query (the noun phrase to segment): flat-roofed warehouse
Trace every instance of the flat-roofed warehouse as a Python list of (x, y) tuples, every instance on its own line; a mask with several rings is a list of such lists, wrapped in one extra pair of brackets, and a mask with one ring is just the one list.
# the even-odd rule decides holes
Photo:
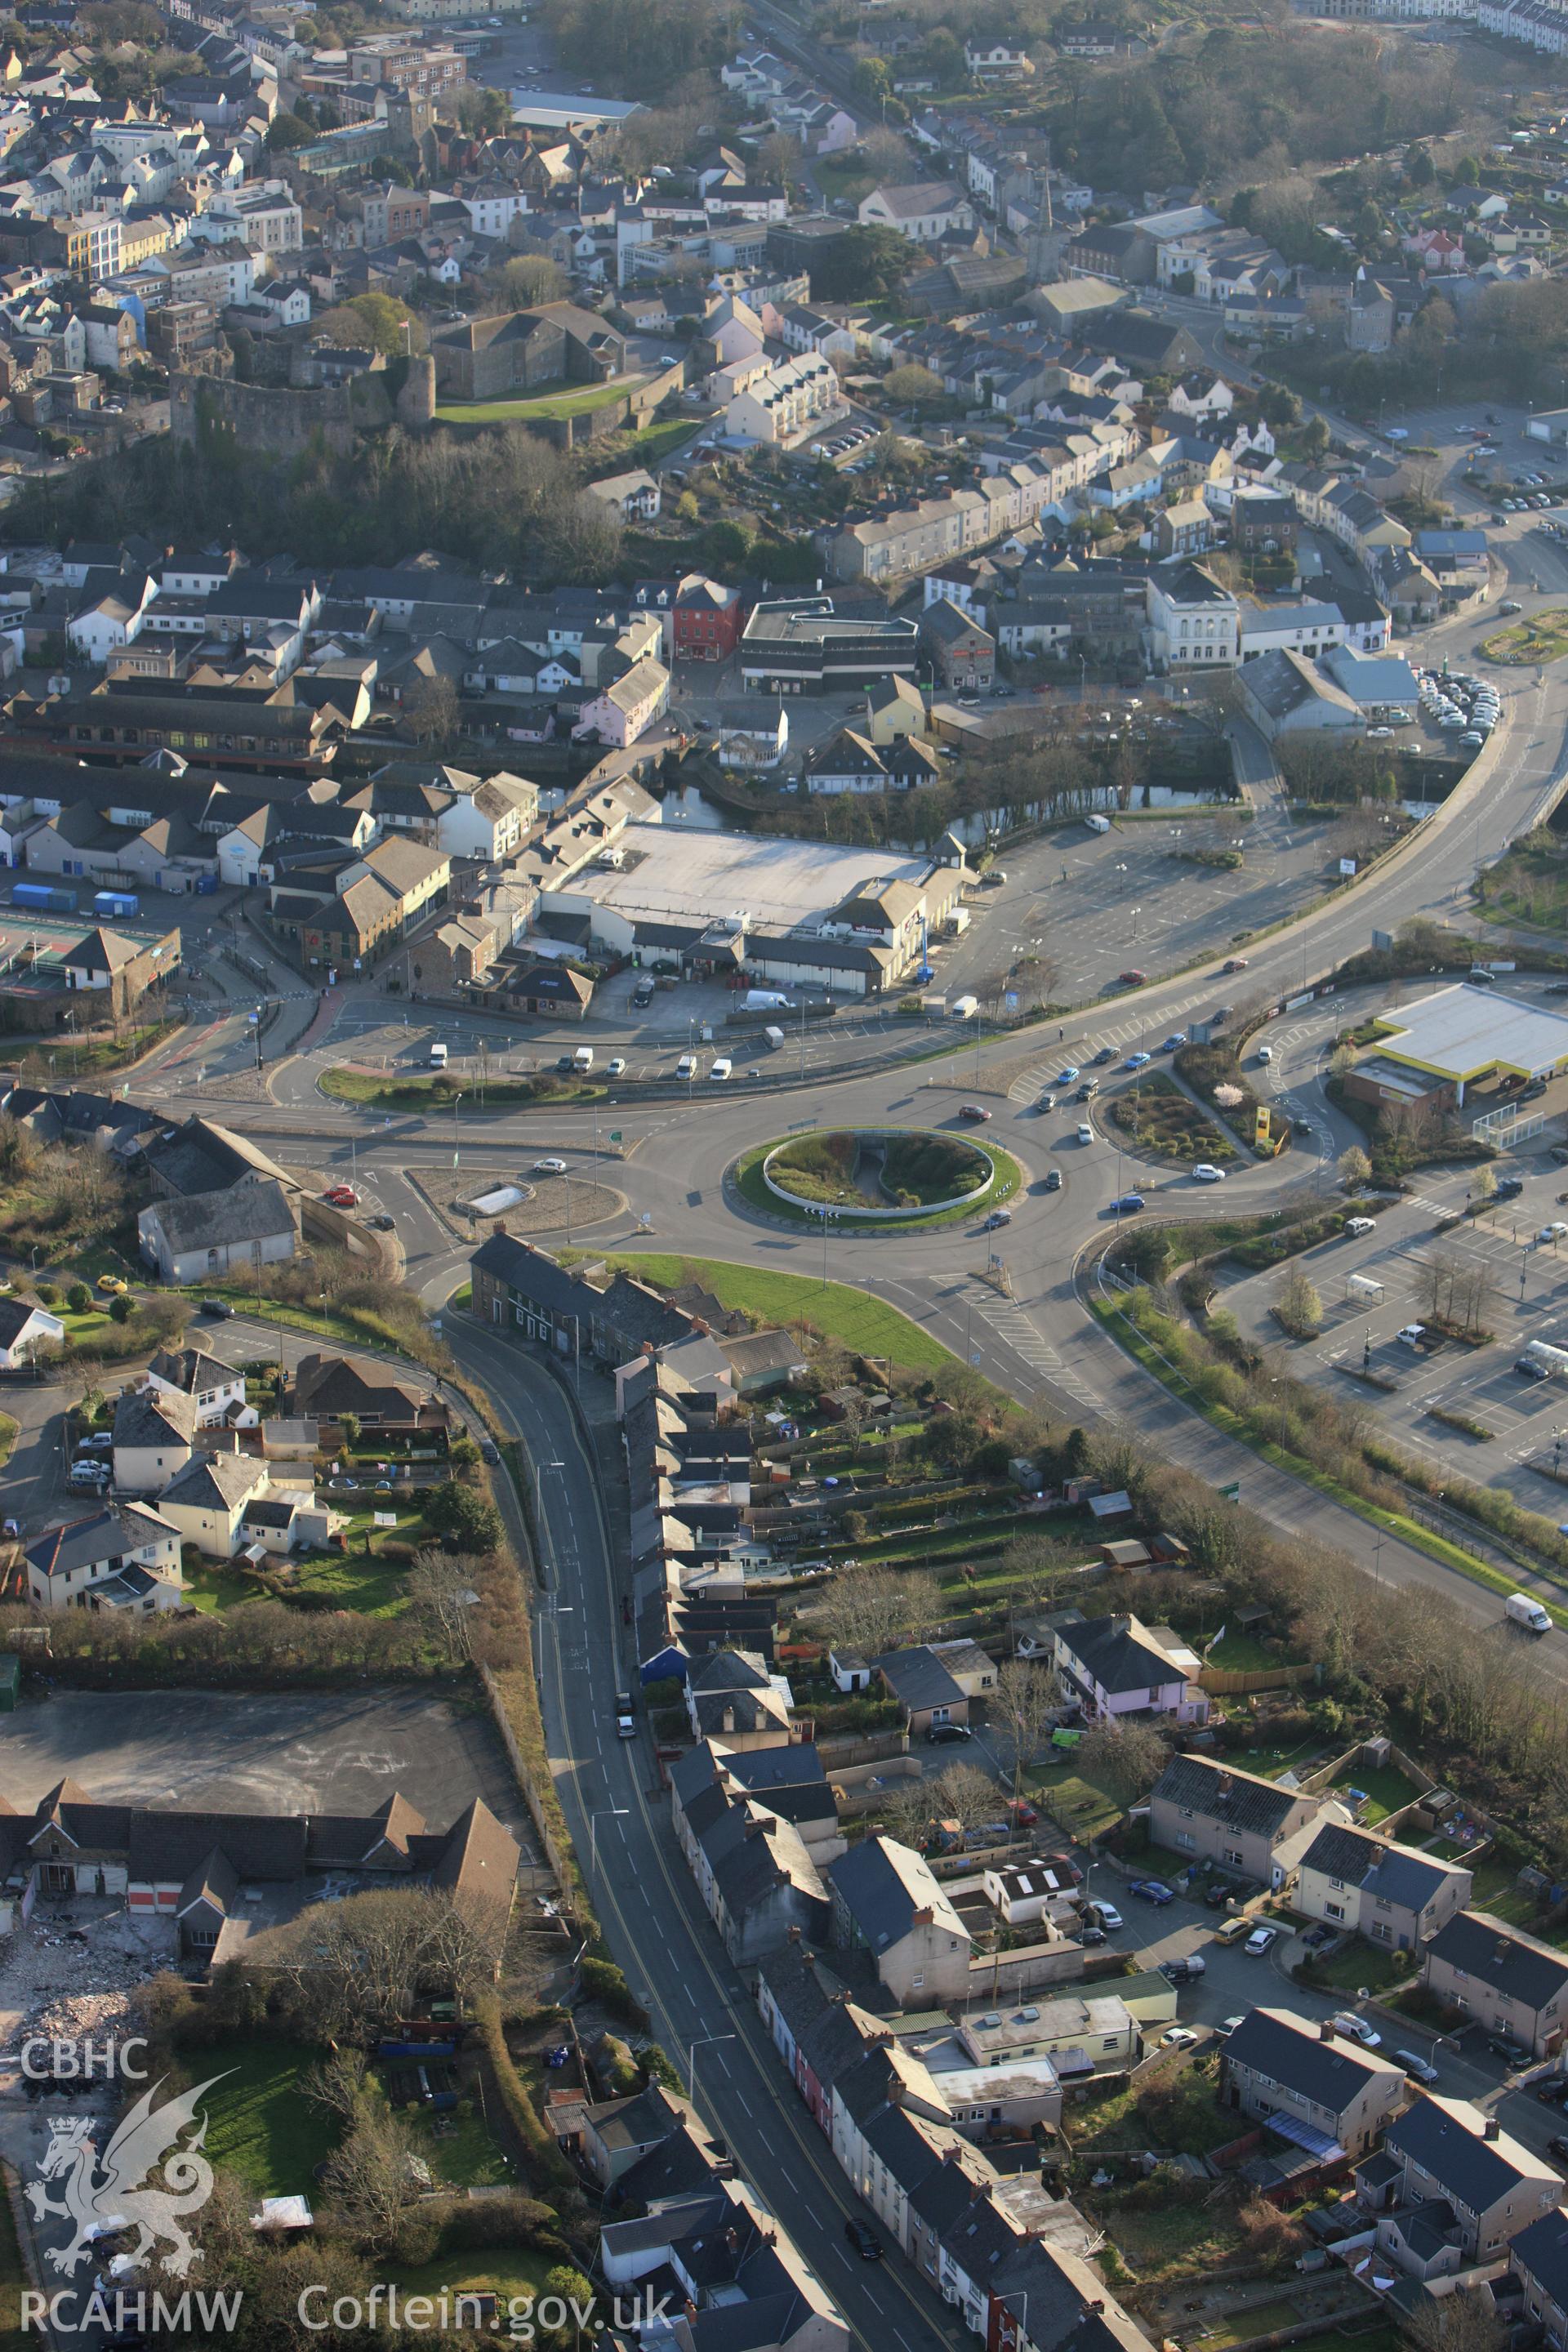
[[(1384, 1099), (1375, 1084), (1380, 1063), (1431, 1079), (1435, 1085), (1415, 1089), (1429, 1097), (1447, 1096), (1456, 1108), (1464, 1106), (1467, 1089), (1489, 1078), (1545, 1079), (1568, 1067), (1568, 1015), (1511, 996), (1498, 989), (1458, 982), (1409, 1005), (1378, 1013), (1376, 1053), (1347, 1074), (1347, 1085), (1364, 1099)], [(1408, 1098), (1409, 1082), (1397, 1090)]]
[(590, 866), (540, 895), (539, 918), (587, 918), (591, 940), (646, 966), (667, 960), (689, 973), (720, 977), (742, 971), (765, 986), (820, 985), (834, 994), (871, 994), (895, 984), (921, 961), (926, 943), (954, 909), (969, 874), (957, 844), (951, 844), (951, 860), (713, 831), (689, 831), (668, 825), (630, 825), (619, 839), (626, 861), (619, 867)]

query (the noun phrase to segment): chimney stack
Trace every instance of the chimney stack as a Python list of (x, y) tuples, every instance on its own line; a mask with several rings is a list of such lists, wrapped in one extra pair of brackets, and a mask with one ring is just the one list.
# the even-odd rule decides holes
[(1323, 2042), (1331, 2042), (1335, 2037), (1334, 2028), (1331, 2020), (1322, 2020), (1320, 2026), (1320, 2038)]
[(1496, 2116), (1487, 2116), (1484, 2125), (1484, 2139), (1489, 2142), (1496, 2142), (1500, 2137), (1500, 2121)]

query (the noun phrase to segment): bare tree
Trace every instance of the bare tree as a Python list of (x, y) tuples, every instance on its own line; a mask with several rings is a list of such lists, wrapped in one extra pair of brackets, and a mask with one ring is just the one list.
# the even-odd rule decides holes
[(305, 2073), (299, 2084), (304, 2097), (348, 2124), (355, 2119), (364, 2104), (369, 2063), (363, 2053), (352, 2048), (338, 2048)]
[(1052, 1712), (1060, 1704), (1061, 1685), (1053, 1665), (1014, 1658), (1004, 1662), (998, 1670), (995, 1690), (990, 1703), (992, 1715), (1005, 1727), (1014, 1748), (1013, 1785), (1015, 1802), (1020, 1797), (1024, 1769), (1043, 1743)]
[(407, 2126), (395, 2114), (367, 2106), (322, 2168), (322, 2181), (353, 2233), (369, 2252), (384, 2251), (395, 2236), (400, 2217), (417, 2193), (410, 2159), (416, 2151)]
[(897, 1780), (883, 1801), (882, 1813), (886, 1828), (894, 1840), (913, 1845), (919, 1845), (935, 1810), (933, 1787), (917, 1775)]
[(414, 2012), (427, 1986), (458, 1997), (493, 1980), (505, 1928), (508, 1904), (500, 1898), (492, 1908), (458, 1905), (447, 1894), (427, 1888), (391, 1887), (371, 1890), (339, 1903), (313, 1905), (280, 1933), (277, 1967), (298, 2011), (323, 2038), (372, 2038), (399, 2017)]
[(1407, 2323), (1409, 2335), (1421, 2352), (1500, 2352), (1508, 2333), (1483, 2292), (1460, 2290), (1438, 2299), (1424, 2298), (1421, 2309), (1413, 2313)]
[(1152, 1725), (1107, 1719), (1097, 1721), (1087, 1730), (1076, 1752), (1087, 1770), (1102, 1782), (1125, 1805), (1147, 1791), (1163, 1772), (1169, 1753), (1164, 1739)]
[(458, 731), (460, 715), (458, 690), (451, 679), (438, 675), (416, 680), (404, 697), (403, 714), (416, 742), (426, 745), (449, 742)]
[(431, 1624), (442, 1640), (448, 1661), (464, 1664), (472, 1654), (472, 1613), (479, 1596), (479, 1562), (468, 1554), (448, 1555), (433, 1547), (416, 1552), (407, 1580), (407, 1589), (414, 1606)]
[(1348, 1192), (1359, 1192), (1370, 1180), (1372, 1170), (1370, 1158), (1361, 1146), (1352, 1145), (1341, 1156), (1338, 1162), (1338, 1174), (1342, 1188)]
[(1287, 1330), (1296, 1337), (1309, 1337), (1321, 1328), (1323, 1310), (1321, 1297), (1304, 1269), (1297, 1265), (1285, 1276), (1275, 1303), (1279, 1319)]
[(948, 1767), (928, 1789), (931, 1812), (936, 1818), (954, 1821), (965, 1832), (995, 1814), (1000, 1801), (997, 1787), (987, 1773), (973, 1763), (962, 1761)]
[(829, 1587), (814, 1619), (836, 1651), (857, 1653), (869, 1659), (894, 1648), (921, 1642), (940, 1622), (941, 1612), (935, 1586), (929, 1579), (870, 1563), (841, 1571)]

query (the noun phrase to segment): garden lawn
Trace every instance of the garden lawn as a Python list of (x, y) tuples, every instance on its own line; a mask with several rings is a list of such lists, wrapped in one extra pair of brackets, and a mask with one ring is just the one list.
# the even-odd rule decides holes
[[(1070, 1759), (1061, 1762), (1030, 1767), (1025, 1777), (1025, 1788), (1052, 1814), (1065, 1833), (1080, 1842), (1087, 1842), (1109, 1828), (1123, 1812), (1122, 1803), (1106, 1788), (1081, 1771)], [(1115, 1900), (1113, 1891), (1106, 1898)]]
[(1353, 1994), (1363, 1985), (1375, 1996), (1409, 1981), (1415, 1973), (1410, 1953), (1402, 1954), (1357, 1938), (1325, 1960), (1321, 1954), (1312, 1956), (1319, 1963), (1310, 1980), (1321, 1988)]
[(315, 2192), (314, 2171), (337, 2144), (337, 2128), (329, 2113), (307, 2100), (300, 2085), (319, 2053), (297, 2042), (258, 2039), (222, 2042), (181, 2053), (195, 2082), (224, 2074), (204, 2102), (209, 2120), (205, 2152), (217, 2166), (234, 2168), (257, 2197)]
[[(1092, 2194), (1080, 2198), (1086, 2212), (1107, 2228), (1110, 2237), (1141, 2284), (1152, 2284), (1178, 2278), (1198, 2278), (1210, 2274), (1237, 2258), (1245, 2244), (1232, 2204), (1214, 2208), (1184, 2204), (1147, 2211), (1123, 2206), (1113, 2198)], [(1234, 2121), (1228, 2137), (1235, 2138)]]
[(1473, 1874), (1471, 1909), (1487, 1912), (1509, 1925), (1536, 1934), (1542, 1941), (1563, 1941), (1544, 1934), (1539, 1923), (1542, 1915), (1532, 1896), (1516, 1884), (1517, 1865), (1493, 1856), (1478, 1866)]
[(215, 1563), (202, 1565), (185, 1574), (185, 1598), (202, 1613), (220, 1613), (255, 1598), (263, 1597), (260, 1587), (249, 1581), (228, 1568)]
[(543, 2253), (523, 2249), (475, 2249), (441, 2253), (421, 2265), (378, 2264), (378, 2273), (397, 2287), (400, 2296), (423, 2295), (437, 2296), (493, 2292), (500, 2297), (504, 2316), (508, 2297), (538, 2296), (554, 2260)]
[(1205, 1663), (1218, 1669), (1234, 1672), (1256, 1672), (1271, 1670), (1286, 1663), (1274, 1654), (1258, 1639), (1249, 1633), (1227, 1633), (1223, 1641), (1215, 1643), (1207, 1653)]
[(689, 418), (676, 417), (647, 426), (632, 436), (626, 455), (633, 465), (649, 467), (666, 459), (681, 442), (694, 437), (700, 427)]
[(913, 1370), (937, 1370), (960, 1360), (905, 1315), (867, 1293), (837, 1282), (825, 1286), (814, 1277), (711, 1260), (641, 1251), (618, 1254), (606, 1262), (671, 1287), (690, 1277), (712, 1291), (725, 1306), (753, 1313), (769, 1322), (784, 1325), (803, 1321), (857, 1352), (872, 1357), (890, 1357), (895, 1363)]
[(526, 422), (531, 419), (559, 419), (600, 409), (621, 399), (644, 380), (640, 377), (624, 377), (577, 392), (561, 392), (521, 399), (438, 404), (435, 413), (439, 420), (455, 423)]
[[(375, 1528), (371, 1508), (353, 1513), (343, 1530), (350, 1547), (346, 1555), (334, 1552), (306, 1554), (298, 1563), (297, 1588), (333, 1595), (339, 1606), (370, 1617), (392, 1617), (401, 1614), (407, 1606), (407, 1562), (382, 1558), (386, 1544), (416, 1545), (433, 1539), (421, 1513), (401, 1508), (395, 1528)], [(398, 1508), (390, 1499), (382, 1507)]]
[(402, 2110), (402, 2119), (414, 2135), (419, 2152), (425, 2156), (437, 2179), (454, 2188), (515, 2186), (512, 2168), (486, 2126), (479, 2110), (464, 2099), (458, 2110), (440, 2116), (413, 2105)]
[(1359, 1815), (1363, 1825), (1373, 1826), (1412, 1802), (1420, 1792), (1398, 1768), (1390, 1765), (1382, 1767), (1351, 1767), (1338, 1775), (1332, 1786), (1336, 1789), (1357, 1788), (1369, 1800)]

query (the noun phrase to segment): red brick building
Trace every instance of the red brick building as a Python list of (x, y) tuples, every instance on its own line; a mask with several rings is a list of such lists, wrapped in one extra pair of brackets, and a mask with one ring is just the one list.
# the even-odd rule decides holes
[(740, 592), (704, 578), (686, 583), (677, 596), (673, 615), (675, 659), (724, 662), (734, 653), (739, 642), (743, 618)]

